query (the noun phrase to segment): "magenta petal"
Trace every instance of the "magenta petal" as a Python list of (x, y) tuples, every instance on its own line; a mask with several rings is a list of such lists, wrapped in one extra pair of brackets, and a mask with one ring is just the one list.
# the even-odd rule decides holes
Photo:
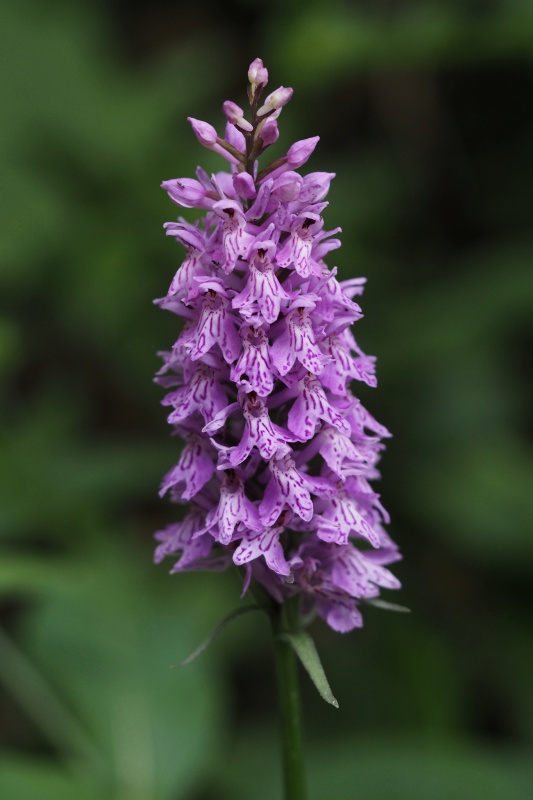
[(237, 363), (231, 372), (231, 379), (239, 384), (242, 375), (246, 373), (248, 386), (263, 398), (273, 391), (274, 383), (267, 336), (262, 329), (249, 328), (242, 343), (243, 347), (242, 353)]
[(313, 503), (309, 491), (301, 474), (297, 470), (291, 457), (288, 455), (278, 460), (272, 460), (269, 465), (271, 477), (266, 489), (263, 500), (259, 508), (260, 517), (265, 526), (270, 526), (278, 519), (279, 515), (286, 505), (305, 521), (310, 521), (313, 516)]
[(341, 414), (330, 405), (320, 381), (313, 375), (307, 375), (301, 383), (301, 391), (290, 411), (288, 417), (288, 428), (304, 442), (314, 437), (316, 427), (323, 421), (335, 428), (346, 436), (351, 436), (351, 427)]
[(282, 547), (279, 541), (280, 528), (269, 528), (259, 533), (247, 532), (240, 543), (233, 556), (233, 560), (236, 565), (240, 566), (262, 556), (264, 557), (268, 567), (279, 575), (289, 576), (291, 572), (290, 567), (286, 560)]
[(184, 447), (178, 464), (169, 471), (163, 479), (159, 495), (163, 496), (168, 489), (184, 481), (185, 487), (181, 494), (182, 499), (191, 499), (210, 480), (214, 473), (215, 467), (212, 455), (213, 451), (208, 441), (200, 436), (196, 435), (190, 435)]
[(212, 510), (206, 519), (206, 524), (210, 529), (216, 524), (218, 528), (218, 540), (223, 544), (229, 544), (237, 526), (240, 522), (249, 529), (256, 531), (261, 530), (261, 525), (257, 508), (246, 496), (243, 483), (239, 478), (233, 475), (227, 475), (220, 489), (220, 500), (217, 508)]
[(270, 351), (272, 362), (282, 377), (286, 375), (291, 369), (297, 359), (310, 373), (319, 374), (323, 371), (324, 358), (315, 340), (315, 335), (310, 317), (307, 309), (302, 307), (297, 309), (289, 314), (286, 319), (286, 329), (272, 345)]

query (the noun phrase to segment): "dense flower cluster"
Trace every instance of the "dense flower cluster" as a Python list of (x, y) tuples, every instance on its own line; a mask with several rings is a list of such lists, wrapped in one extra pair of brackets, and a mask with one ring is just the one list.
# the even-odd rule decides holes
[(279, 602), (299, 592), (306, 611), (316, 610), (334, 630), (345, 632), (363, 624), (357, 602), (377, 597), (380, 587), (399, 588), (399, 582), (385, 566), (399, 558), (398, 550), (382, 526), (389, 519), (369, 481), (379, 476), (376, 467), (388, 431), (369, 414), (349, 388), (354, 379), (375, 387), (375, 359), (362, 353), (349, 328), (363, 315), (355, 297), (361, 295), (365, 279), (357, 278), (339, 282), (323, 258), (339, 246), (338, 229), (324, 231), (322, 213), (333, 173), (313, 172), (302, 177), (296, 170), (308, 160), (318, 141), (318, 136), (294, 143), (283, 157), (259, 171), (257, 158), (278, 138), (277, 118), (293, 91), (282, 86), (258, 104), (269, 75), (259, 58), (248, 69), (251, 122), (233, 101), (222, 105), (227, 121), (224, 139), (208, 123), (189, 118), (199, 142), (226, 158), (231, 169), (209, 176), (199, 167), (196, 179), (179, 178), (161, 184), (178, 206), (206, 210), (202, 220), (192, 225), (182, 218), (166, 224), (166, 232), (185, 248), (186, 256), (159, 305), (183, 318), (185, 325), (171, 350), (161, 354), (164, 363), (155, 380), (170, 390), (162, 403), (171, 409), (168, 421), (185, 442), (178, 463), (166, 474), (160, 490), (175, 502), (191, 504), (185, 518), (157, 533), (156, 561), (178, 553), (172, 572), (196, 569), (223, 569), (232, 562), (245, 568), (245, 592), (253, 578)]

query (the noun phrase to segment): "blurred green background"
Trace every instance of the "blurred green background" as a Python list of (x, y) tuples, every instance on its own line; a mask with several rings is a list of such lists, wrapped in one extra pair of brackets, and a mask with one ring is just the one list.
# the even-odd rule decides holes
[(150, 302), (165, 292), (183, 252), (163, 235), (162, 224), (177, 213), (159, 187), (160, 180), (191, 175), (199, 162), (211, 170), (218, 161), (199, 147), (184, 117), (207, 119), (221, 129), (223, 99), (244, 103), (247, 65), (259, 55), (270, 69), (271, 87), (293, 85), (296, 95), (281, 116), (279, 155), (296, 139), (320, 134), (322, 140), (307, 169), (336, 171), (325, 224), (343, 227), (343, 248), (334, 255), (343, 277), (366, 275), (369, 281), (356, 333), (363, 348), (378, 355), (379, 389), (358, 388), (363, 401), (395, 434), (383, 461), (382, 494), (405, 558), (396, 568), (405, 590), (388, 598), (411, 607), (411, 616), (367, 609), (364, 630), (342, 637), (318, 624), (313, 631), (341, 710), (327, 707), (302, 675), (312, 800), (519, 800), (531, 797), (533, 724), (531, 597), (533, 483), (531, 350), (533, 290), (533, 6), (529, 0), (346, 1), (183, 3), (112, 0), (4, 0), (0, 16), (1, 313), (0, 642), (0, 796), (5, 800), (263, 800), (280, 797), (273, 670), (268, 627), (254, 615), (236, 621), (202, 658), (184, 670), (171, 670), (238, 601), (239, 585), (233, 574), (171, 576), (152, 564), (152, 531), (173, 520), (173, 508), (156, 497), (160, 477), (177, 459), (177, 441), (170, 438), (152, 376), (159, 364), (155, 354), (176, 339), (176, 321)]

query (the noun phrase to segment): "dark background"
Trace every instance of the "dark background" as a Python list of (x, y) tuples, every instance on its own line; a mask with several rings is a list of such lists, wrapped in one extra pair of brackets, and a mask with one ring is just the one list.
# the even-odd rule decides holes
[(270, 70), (270, 86), (291, 85), (296, 93), (281, 117), (278, 156), (295, 140), (319, 134), (322, 140), (306, 169), (335, 171), (325, 225), (343, 227), (343, 247), (327, 260), (345, 277), (368, 276), (357, 336), (364, 349), (378, 356), (378, 390), (357, 387), (365, 405), (395, 433), (382, 462), (381, 492), (405, 560), (395, 567), (405, 589), (387, 598), (411, 607), (410, 616), (367, 609), (364, 629), (342, 637), (317, 624), (312, 630), (341, 710), (326, 706), (302, 675), (311, 796), (315, 800), (516, 800), (531, 797), (533, 720), (531, 593), (533, 485), (531, 349), (533, 288), (533, 6), (528, 0), (262, 3), (251, 0), (202, 3), (4, 0), (0, 22), (1, 305), (0, 324), (1, 419), (0, 532), (0, 795), (7, 800), (265, 800), (280, 797), (274, 681), (268, 626), (253, 614), (235, 622), (200, 660), (182, 670), (171, 670), (238, 601), (239, 583), (233, 574), (173, 576), (152, 564), (152, 531), (173, 520), (173, 508), (156, 497), (161, 475), (177, 460), (178, 444), (169, 435), (152, 376), (159, 364), (155, 354), (176, 339), (176, 321), (150, 302), (165, 292), (184, 251), (163, 236), (162, 223), (177, 214), (159, 187), (161, 180), (194, 174), (195, 167), (224, 168), (198, 145), (185, 120), (187, 114), (223, 127), (222, 100), (244, 104), (248, 63), (259, 55)]

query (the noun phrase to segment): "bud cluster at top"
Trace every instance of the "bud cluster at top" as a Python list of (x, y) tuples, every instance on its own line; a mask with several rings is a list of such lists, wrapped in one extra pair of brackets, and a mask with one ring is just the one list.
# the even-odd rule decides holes
[(279, 136), (277, 121), (293, 90), (282, 86), (261, 100), (269, 75), (260, 58), (253, 60), (248, 72), (249, 114), (231, 100), (222, 105), (227, 122), (223, 138), (210, 123), (188, 118), (200, 143), (224, 157), (230, 168), (210, 175), (199, 167), (195, 178), (177, 178), (161, 184), (176, 205), (205, 210), (201, 219), (192, 225), (181, 217), (165, 225), (166, 233), (185, 248), (185, 257), (159, 305), (184, 319), (174, 347), (162, 353), (163, 365), (155, 380), (169, 390), (162, 403), (171, 409), (167, 421), (184, 441), (179, 460), (163, 479), (160, 493), (189, 508), (183, 518), (157, 533), (156, 562), (174, 555), (173, 572), (195, 569), (223, 569), (232, 563), (243, 569), (244, 593), (253, 579), (278, 602), (299, 594), (304, 612), (318, 612), (334, 630), (346, 632), (362, 624), (360, 604), (377, 598), (381, 588), (398, 589), (399, 583), (386, 566), (401, 556), (384, 528), (389, 518), (370, 482), (379, 477), (376, 466), (388, 431), (374, 419), (352, 392), (353, 380), (376, 386), (375, 359), (361, 351), (349, 327), (363, 316), (356, 298), (363, 293), (363, 277), (338, 282), (336, 266), (330, 269), (323, 259), (340, 245), (336, 229), (325, 232), (322, 214), (333, 173), (313, 172), (302, 176), (297, 170), (312, 156), (318, 136), (295, 142), (282, 157), (259, 169), (259, 159)]

